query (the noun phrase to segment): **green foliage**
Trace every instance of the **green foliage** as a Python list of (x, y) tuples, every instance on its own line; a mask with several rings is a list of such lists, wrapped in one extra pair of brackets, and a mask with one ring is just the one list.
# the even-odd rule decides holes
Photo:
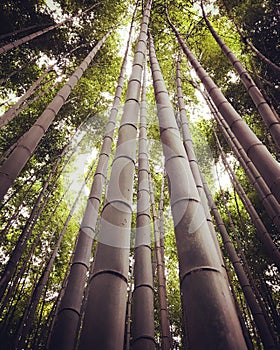
[[(77, 192), (73, 187), (66, 193), (73, 174), (81, 168), (75, 179), (77, 186), (81, 184), (89, 165), (79, 163), (80, 157), (84, 156), (89, 160), (95, 159), (99, 150), (112, 101), (122, 59), (119, 54), (123, 39), (115, 29), (74, 89), (23, 171), (7, 195), (5, 206), (1, 207), (1, 234), (0, 267), (3, 271), (51, 169), (70, 141), (70, 146), (67, 154), (62, 159), (48, 187), (44, 198), (49, 197), (17, 266), (16, 274), (24, 267), (24, 273), (18, 281), (17, 289), (6, 305), (1, 304), (0, 335), (1, 343), (8, 349), (15, 340), (15, 334), (34, 287), (47, 263), (56, 244)], [(54, 62), (55, 70), (45, 78), (43, 87), (35, 92), (36, 101), (29, 100), (28, 106), (12, 121), (0, 130), (0, 150), (5, 153), (31, 127), (65, 82), (103, 35), (112, 27), (129, 22), (128, 10), (133, 3), (126, 1), (57, 0), (63, 15), (72, 16), (93, 6), (90, 12), (0, 57), (0, 73), (3, 85), (0, 89), (0, 100), (3, 110), (7, 110), (9, 103), (4, 102), (11, 98), (20, 97), (45, 70), (48, 65)], [(168, 1), (158, 0), (153, 3), (150, 28), (154, 40), (157, 54), (169, 94), (176, 112), (176, 63), (179, 51), (179, 45), (166, 20), (165, 5), (171, 19), (189, 46), (232, 104), (259, 138), (275, 153), (271, 139), (245, 90), (203, 21), (197, 1)], [(213, 4), (219, 8), (219, 14), (209, 5), (209, 19), (219, 34), (238, 57), (261, 82), (274, 103), (279, 97), (279, 78), (262, 62), (245, 47), (232, 21), (232, 16), (249, 39), (272, 60), (278, 61), (279, 37), (276, 15), (277, 11), (276, 1), (217, 1)], [(248, 262), (254, 280), (268, 306), (272, 320), (276, 325), (277, 318), (268, 302), (279, 304), (279, 278), (271, 261), (267, 258), (262, 246), (256, 238), (255, 230), (243, 205), (230, 188), (226, 193), (216, 192), (215, 198), (222, 216), (236, 247), (238, 239)], [(214, 189), (213, 165), (220, 162), (213, 129), (217, 132), (218, 137), (228, 157), (232, 154), (215, 122), (206, 118), (205, 107), (198, 113), (201, 102), (191, 83), (195, 74), (183, 56), (181, 66), (182, 87), (195, 150), (199, 165), (210, 186)], [(46, 330), (52, 320), (50, 314), (54, 307), (69, 265), (87, 196), (84, 192), (80, 197), (81, 205), (72, 217), (63, 240), (35, 318), (28, 348), (44, 348), (47, 336)], [(177, 253), (173, 223), (168, 202), (168, 190), (164, 191), (165, 212), (165, 254), (168, 307), (173, 338), (177, 349), (183, 349), (184, 338)], [(46, 1), (13, 1), (0, 3), (0, 35), (33, 25), (39, 26), (3, 39), (1, 45), (52, 24), (58, 21), (46, 6)], [(154, 183), (154, 192), (157, 205), (160, 197), (163, 161), (153, 88), (148, 82), (147, 91), (148, 136), (151, 172)], [(235, 173), (276, 243), (278, 233), (241, 168), (236, 166)], [(225, 258), (233, 288), (242, 309), (247, 308), (241, 289), (228, 258)], [(226, 202), (237, 231), (230, 226), (228, 214), (223, 204), (222, 196), (226, 196)], [(244, 316), (252, 333), (252, 328), (249, 311), (244, 310)], [(76, 151), (66, 168), (63, 167), (72, 151)], [(41, 338), (36, 342), (36, 329), (38, 325)], [(159, 320), (156, 319), (156, 334), (159, 338)], [(229, 7), (230, 15), (226, 11), (223, 2)], [(10, 284), (16, 283), (16, 275)], [(157, 308), (158, 299), (156, 295), (155, 304)], [(133, 228), (136, 215), (133, 214)], [(39, 312), (42, 306), (41, 319)], [(77, 130), (77, 135), (71, 140)]]

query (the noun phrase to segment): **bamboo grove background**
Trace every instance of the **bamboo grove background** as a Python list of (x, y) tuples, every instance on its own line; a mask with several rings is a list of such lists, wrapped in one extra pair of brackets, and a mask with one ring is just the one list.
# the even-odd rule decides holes
[(0, 148), (1, 245), (0, 252), (0, 336), (2, 349), (204, 349), (280, 349), (279, 289), (280, 169), (279, 164), (280, 126), (279, 115), (279, 24), (280, 8), (276, 1), (142, 1), (12, 1), (0, 3), (0, 83)]

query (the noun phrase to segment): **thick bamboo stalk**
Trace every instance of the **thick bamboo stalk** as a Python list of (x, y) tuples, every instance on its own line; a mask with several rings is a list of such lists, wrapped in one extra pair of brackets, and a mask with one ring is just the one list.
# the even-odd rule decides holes
[(200, 171), (196, 155), (194, 149), (188, 121), (186, 114), (186, 108), (182, 91), (181, 74), (180, 65), (181, 67), (181, 53), (179, 53), (176, 66), (176, 79), (177, 95), (181, 128), (182, 131), (183, 143), (187, 156), (190, 166), (191, 170), (204, 210), (212, 237), (217, 249), (217, 254), (220, 254), (221, 266), (225, 267), (219, 244), (215, 230), (212, 220), (206, 196), (200, 175)]
[(80, 339), (79, 349), (101, 349), (105, 350), (122, 349), (124, 344), (125, 322), (127, 291), (127, 284), (129, 261), (133, 182), (135, 166), (135, 154), (141, 81), (147, 42), (147, 33), (151, 4), (148, 0), (143, 16), (135, 52), (131, 76), (129, 80), (123, 114), (120, 127), (116, 151), (113, 162), (106, 200), (101, 217), (101, 226), (95, 259), (94, 272), (90, 282), (90, 287), (83, 327)]
[(242, 64), (221, 38), (216, 32), (207, 17), (205, 13), (203, 5), (201, 0), (201, 5), (203, 16), (209, 30), (216, 41), (222, 50), (237, 72), (241, 80), (248, 92), (257, 109), (268, 128), (276, 144), (280, 147), (280, 120), (278, 116), (273, 112), (262, 94), (245, 68)]
[(151, 247), (150, 212), (150, 202), (149, 179), (150, 170), (149, 165), (149, 157), (147, 143), (146, 105), (146, 75), (144, 68), (141, 101), (139, 135), (138, 164), (138, 190), (137, 209), (136, 226), (135, 249), (134, 260), (135, 258), (134, 273), (133, 307), (132, 334), (132, 349), (136, 350), (149, 349), (155, 349), (154, 330), (154, 294)]
[[(241, 274), (240, 280), (241, 286), (245, 290), (248, 286), (249, 292), (245, 291), (245, 296), (250, 298), (249, 305), (251, 305), (253, 316), (258, 318), (261, 311), (257, 302), (255, 299), (250, 303), (251, 299), (255, 297), (249, 283), (245, 283), (247, 277), (243, 269), (234, 247), (226, 230), (224, 225), (221, 229), (220, 224), (223, 223), (219, 213), (216, 207), (214, 209), (214, 202), (208, 187), (204, 180), (201, 177), (200, 171), (194, 151), (192, 139), (190, 132), (185, 110), (185, 106), (182, 93), (180, 73), (180, 55), (177, 62), (177, 88), (178, 102), (180, 113), (183, 139), (183, 143), (186, 151), (197, 187), (200, 185), (204, 186), (200, 192), (198, 187), (199, 193), (203, 192), (208, 199), (209, 205), (214, 215), (215, 220), (220, 231), (224, 245), (228, 252), (230, 258), (236, 271), (238, 278)], [(274, 342), (269, 332), (262, 314), (261, 313), (259, 324), (261, 331), (264, 329), (262, 333), (263, 337), (267, 344), (272, 344), (274, 347)], [(200, 178), (200, 181), (196, 180), (197, 174)], [(230, 247), (227, 246), (228, 243), (231, 243)], [(246, 342), (248, 345), (248, 341), (246, 337)], [(239, 264), (236, 268), (235, 264)]]
[(97, 44), (87, 56), (61, 89), (59, 91), (51, 103), (47, 107), (35, 123), (23, 136), (19, 143), (0, 169), (0, 181), (1, 185), (0, 192), (0, 201), (1, 201), (14, 181), (28, 161), (32, 155), (40, 141), (46, 132), (61, 108), (65, 103), (72, 90), (79, 80), (96, 54), (110, 34), (110, 30)]
[(245, 343), (228, 284), (225, 279), (219, 256), (208, 226), (205, 214), (197, 190), (179, 133), (173, 111), (157, 60), (151, 38), (150, 43), (150, 59), (156, 100), (157, 104), (160, 132), (169, 184), (170, 200), (174, 222), (179, 264), (179, 269), (184, 311), (184, 323), (188, 340), (188, 347), (196, 349), (246, 349)]
[(121, 100), (123, 84), (125, 79), (125, 74), (129, 49), (137, 6), (136, 7), (132, 19), (126, 48), (118, 80), (113, 103), (110, 113), (95, 173), (82, 222), (80, 227), (68, 278), (55, 320), (54, 327), (50, 339), (50, 349), (68, 350), (74, 348), (78, 329), (79, 320), (81, 316), (81, 308), (87, 275), (90, 264), (93, 243), (96, 236), (96, 225), (105, 181), (107, 177), (108, 162), (110, 157), (119, 105)]
[(278, 163), (245, 122), (227, 100), (219, 89), (189, 49), (177, 30), (168, 17), (169, 24), (174, 32), (183, 51), (196, 72), (196, 73), (205, 87), (217, 108), (222, 115), (250, 158), (268, 185), (271, 191), (280, 203), (280, 167)]

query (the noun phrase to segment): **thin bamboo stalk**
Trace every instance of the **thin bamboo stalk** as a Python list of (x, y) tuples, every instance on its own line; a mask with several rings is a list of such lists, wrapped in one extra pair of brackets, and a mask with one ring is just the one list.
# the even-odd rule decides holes
[(278, 249), (272, 240), (267, 230), (258, 214), (244, 190), (238, 180), (235, 174), (228, 163), (224, 152), (221, 146), (215, 131), (214, 130), (214, 134), (216, 138), (216, 141), (222, 160), (231, 180), (233, 185), (236, 190), (246, 209), (252, 220), (254, 226), (255, 226), (258, 239), (262, 242), (267, 253), (267, 254), (277, 267), (280, 272), (280, 253)]
[(224, 246), (227, 252), (236, 274), (246, 299), (248, 305), (251, 311), (259, 333), (265, 348), (270, 349), (277, 349), (277, 345), (275, 344), (274, 339), (267, 324), (266, 319), (260, 306), (259, 305), (249, 280), (244, 270), (239, 257), (228, 233), (225, 225), (214, 201), (206, 182), (204, 180), (204, 188), (206, 192), (211, 209), (214, 216), (222, 238)]
[(9, 37), (16, 35), (29, 30), (38, 28), (44, 26), (46, 26), (46, 24), (41, 25), (35, 24), (37, 25), (33, 25), (19, 29), (12, 31), (14, 32), (9, 32), (1, 35), (0, 38), (0, 40), (2, 40)]
[(1, 201), (14, 181), (28, 161), (35, 150), (38, 144), (46, 132), (61, 108), (64, 105), (72, 90), (79, 80), (87, 68), (94, 57), (110, 34), (111, 29), (97, 44), (87, 56), (76, 70), (71, 76), (66, 83), (59, 91), (51, 103), (47, 107), (35, 123), (23, 136), (19, 143), (0, 169), (0, 181), (1, 183), (0, 196)]
[(260, 91), (247, 71), (240, 61), (228, 47), (221, 38), (216, 32), (210, 22), (205, 13), (202, 1), (201, 0), (201, 5), (203, 16), (209, 30), (216, 41), (222, 50), (237, 72), (242, 82), (246, 88), (252, 100), (257, 108), (259, 113), (267, 126), (276, 144), (280, 147), (280, 120), (278, 115), (273, 112)]
[(88, 9), (79, 14), (74, 17), (71, 17), (64, 20), (56, 24), (50, 26), (28, 35), (21, 38), (10, 43), (4, 45), (0, 47), (0, 55), (5, 53), (13, 49), (42, 35), (53, 30), (54, 29), (60, 26), (81, 16), (90, 10), (94, 5)]
[(227, 122), (229, 126), (246, 152), (248, 156), (252, 161), (260, 173), (277, 200), (280, 202), (280, 166), (267, 149), (261, 142), (236, 111), (227, 100), (211, 78), (206, 72), (190, 50), (189, 49), (177, 30), (168, 17), (167, 17), (170, 25), (175, 34), (182, 49), (191, 64), (195, 70), (198, 76), (205, 87), (217, 108)]
[(27, 312), (21, 321), (21, 325), (20, 330), (18, 337), (17, 348), (21, 349), (25, 348), (26, 344), (26, 340), (31, 330), (32, 326), (32, 322), (34, 318), (41, 296), (50, 276), (54, 262), (60, 248), (61, 244), (70, 222), (73, 216), (75, 210), (78, 204), (83, 190), (91, 175), (95, 163), (94, 161), (79, 191), (67, 217), (64, 224), (54, 248), (50, 258), (32, 294), (31, 298), (30, 303), (27, 308)]
[(226, 9), (228, 16), (232, 19), (238, 33), (243, 42), (250, 47), (252, 51), (272, 69), (275, 71), (273, 72), (280, 74), (280, 67), (269, 59), (255, 47), (251, 41), (243, 33), (241, 29), (235, 20), (233, 16), (231, 16), (231, 12), (228, 7), (225, 1), (222, 1)]
[(150, 190), (150, 198), (152, 211), (152, 215), (154, 230), (154, 245), (156, 264), (158, 283), (159, 308), (161, 336), (161, 346), (162, 350), (167, 350), (172, 349), (172, 345), (173, 343), (172, 338), (168, 307), (166, 288), (165, 267), (165, 261), (161, 245), (160, 228), (159, 221), (156, 210), (155, 201), (154, 191), (152, 182), (151, 175), (149, 176)]
[(31, 86), (19, 99), (16, 103), (7, 110), (4, 114), (0, 116), (0, 128), (2, 127), (12, 120), (19, 114), (21, 110), (20, 109), (21, 104), (34, 94), (36, 90), (41, 83), (44, 79), (51, 71), (53, 67), (54, 66), (50, 66)]

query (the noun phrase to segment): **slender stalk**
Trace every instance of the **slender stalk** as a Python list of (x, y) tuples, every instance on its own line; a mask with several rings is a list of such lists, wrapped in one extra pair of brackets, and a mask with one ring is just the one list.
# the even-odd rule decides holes
[[(181, 53), (179, 53), (176, 66), (176, 77), (177, 95), (180, 121), (183, 139), (183, 143), (187, 156), (190, 166), (191, 170), (204, 210), (212, 237), (217, 249), (217, 252), (220, 256), (221, 261), (221, 265), (225, 268), (225, 266), (222, 255), (220, 249), (215, 230), (212, 220), (206, 196), (200, 175), (200, 171), (196, 155), (194, 149), (188, 121), (186, 114), (186, 108), (185, 104), (182, 90), (181, 75), (181, 68), (180, 70), (181, 62)], [(226, 270), (225, 273), (226, 276)]]
[(78, 15), (77, 16), (68, 18), (61, 22), (40, 30), (24, 37), (7, 44), (4, 45), (0, 47), (0, 55), (5, 53), (13, 49), (42, 35), (53, 30), (54, 29), (68, 22), (72, 21), (76, 18), (80, 17), (81, 16), (90, 10), (93, 6), (90, 7), (90, 8), (84, 11)]
[(15, 31), (3, 34), (0, 36), (0, 40), (2, 40), (9, 37), (16, 35), (29, 30), (38, 28), (43, 26), (47, 26), (45, 25), (47, 24), (41, 25), (35, 24), (37, 25), (33, 25), (19, 29), (15, 30)]
[(241, 29), (236, 22), (231, 14), (231, 13), (228, 7), (225, 2), (226, 1), (222, 1), (226, 9), (228, 16), (232, 19), (237, 31), (240, 36), (242, 40), (245, 45), (249, 46), (253, 52), (271, 68), (274, 72), (279, 74), (280, 76), (280, 67), (269, 59), (255, 47), (251, 41), (244, 35)]
[(156, 264), (158, 283), (159, 307), (161, 334), (161, 346), (162, 350), (167, 350), (172, 349), (172, 343), (171, 329), (169, 317), (167, 298), (166, 288), (165, 267), (165, 262), (163, 253), (161, 245), (160, 229), (159, 220), (156, 211), (154, 192), (151, 176), (150, 174), (149, 179), (150, 187), (150, 191), (152, 214), (154, 230), (154, 245)]
[(34, 318), (41, 296), (50, 276), (54, 262), (59, 250), (63, 239), (66, 232), (69, 224), (73, 216), (75, 210), (78, 204), (83, 190), (91, 174), (94, 163), (93, 163), (77, 195), (75, 200), (65, 221), (63, 227), (50, 258), (36, 286), (33, 291), (31, 301), (27, 309), (27, 312), (21, 321), (21, 328), (18, 337), (17, 349), (23, 349), (26, 345), (26, 341), (27, 337), (31, 330), (32, 326), (32, 322)]
[(205, 87), (217, 108), (224, 118), (242, 146), (264, 179), (277, 200), (280, 202), (280, 166), (267, 149), (261, 142), (236, 111), (227, 100), (219, 89), (189, 49), (176, 28), (170, 20), (167, 13), (168, 21), (177, 38), (180, 45), (183, 51), (196, 72), (196, 73)]
[(275, 343), (272, 335), (268, 326), (264, 315), (261, 308), (258, 303), (256, 297), (250, 284), (250, 282), (244, 270), (239, 257), (228, 233), (225, 225), (214, 201), (211, 194), (206, 182), (204, 180), (204, 188), (206, 192), (211, 209), (214, 216), (222, 238), (224, 246), (227, 252), (236, 274), (246, 299), (259, 332), (261, 338), (265, 348), (270, 349), (277, 349), (277, 345)]
[(72, 90), (79, 80), (87, 68), (94, 57), (110, 34), (110, 30), (97, 44), (87, 56), (61, 89), (59, 91), (51, 103), (47, 107), (35, 123), (23, 136), (21, 140), (0, 169), (0, 180), (1, 184), (0, 195), (0, 201), (1, 201), (14, 181), (28, 161), (42, 138), (45, 134), (51, 124), (61, 108), (64, 105)]
[(41, 83), (44, 79), (52, 70), (53, 66), (51, 66), (34, 82), (31, 86), (19, 99), (16, 103), (7, 110), (4, 114), (0, 116), (0, 128), (2, 127), (12, 120), (19, 114), (21, 110), (19, 111), (21, 104), (34, 94), (36, 90)]
[(203, 16), (209, 30), (216, 41), (222, 50), (237, 72), (242, 82), (246, 88), (250, 96), (258, 110), (260, 114), (268, 128), (276, 144), (280, 147), (280, 120), (278, 116), (273, 112), (260, 91), (249, 74), (245, 68), (216, 32), (207, 17), (205, 13), (202, 1), (201, 0), (201, 5)]
[(245, 192), (238, 180), (235, 174), (229, 165), (224, 152), (222, 148), (214, 130), (215, 137), (217, 145), (222, 158), (222, 160), (231, 180), (233, 185), (236, 190), (246, 209), (252, 220), (254, 226), (255, 226), (258, 239), (262, 242), (267, 253), (270, 258), (276, 265), (280, 272), (280, 253), (273, 241), (257, 212)]

